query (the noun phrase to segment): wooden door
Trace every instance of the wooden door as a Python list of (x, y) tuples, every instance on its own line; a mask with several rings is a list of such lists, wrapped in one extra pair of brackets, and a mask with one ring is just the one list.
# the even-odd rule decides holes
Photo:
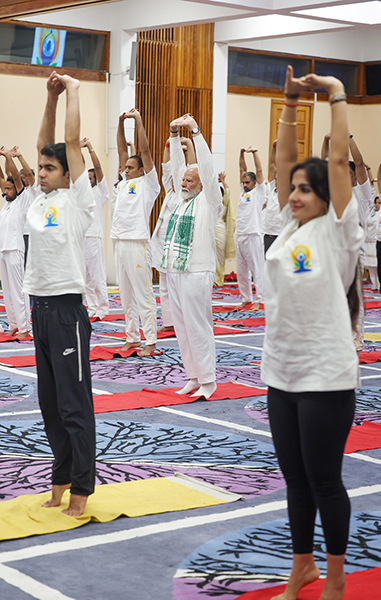
[[(310, 156), (312, 152), (312, 135), (313, 113), (313, 104), (305, 102), (298, 102), (297, 119), (297, 128), (298, 150), (298, 162), (301, 162)], [(273, 141), (277, 138), (277, 133), (279, 124), (279, 120), (283, 106), (283, 100), (277, 99), (272, 99), (271, 104), (270, 144), (269, 151), (270, 154)]]

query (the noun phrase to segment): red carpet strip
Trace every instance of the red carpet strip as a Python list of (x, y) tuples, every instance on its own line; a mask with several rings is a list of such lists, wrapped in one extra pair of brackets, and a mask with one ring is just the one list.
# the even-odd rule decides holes
[[(381, 568), (375, 568), (348, 574), (346, 578), (346, 589), (343, 600), (375, 600), (380, 597), (381, 575)], [(285, 585), (281, 585), (251, 592), (239, 596), (239, 600), (269, 600), (285, 591)], [(319, 579), (303, 588), (297, 596), (297, 600), (317, 600), (319, 597), (324, 586), (325, 580)]]
[[(140, 391), (134, 391), (123, 393), (119, 393), (108, 395), (99, 395), (93, 397), (94, 403), (94, 411), (96, 414), (109, 412), (143, 408), (151, 408), (162, 406), (177, 405), (191, 403), (197, 400), (190, 395), (180, 395), (175, 393), (178, 388), (144, 389)], [(208, 401), (243, 398), (267, 394), (267, 390), (249, 386), (232, 383), (227, 383), (223, 384), (218, 384), (216, 391)]]
[(352, 426), (345, 447), (344, 453), (349, 454), (353, 452), (381, 448), (381, 423), (376, 423), (368, 421), (364, 421), (360, 426)]

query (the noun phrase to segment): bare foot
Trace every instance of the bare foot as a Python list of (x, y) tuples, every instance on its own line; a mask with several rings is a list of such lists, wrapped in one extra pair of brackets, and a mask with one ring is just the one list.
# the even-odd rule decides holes
[(138, 348), (141, 346), (141, 342), (126, 342), (122, 348), (122, 351), (125, 351), (130, 349), (131, 348)]
[(8, 333), (10, 336), (14, 336), (18, 331), (18, 328), (13, 328), (13, 329), (8, 331)]
[(86, 496), (78, 495), (74, 494), (70, 494), (70, 500), (68, 508), (61, 511), (65, 515), (77, 517), (82, 515), (85, 509), (87, 502), (88, 497)]
[(241, 304), (236, 307), (236, 310), (242, 310), (250, 305), (252, 305), (252, 301), (248, 301), (244, 302), (244, 300)]
[(171, 331), (169, 332), (174, 332), (175, 330), (173, 326), (163, 326), (157, 329), (158, 332), (166, 332)]
[(259, 310), (260, 304), (259, 302), (254, 302), (252, 305), (252, 306), (250, 310)]
[(302, 588), (319, 578), (320, 572), (314, 561), (312, 554), (295, 554), (293, 560), (293, 565), (289, 580), (283, 593), (272, 598), (271, 600), (296, 600), (299, 592)]
[(25, 332), (21, 332), (17, 333), (15, 337), (20, 340), (23, 339), (27, 338), (29, 335), (29, 331)]
[(138, 352), (138, 356), (142, 357), (143, 356), (148, 356), (155, 352), (156, 348), (156, 344), (147, 345), (147, 343), (144, 348), (143, 348), (141, 352)]
[(52, 485), (52, 497), (44, 503), (43, 502), (42, 507), (47, 507), (47, 508), (60, 506), (62, 497), (65, 490), (71, 487), (71, 486), (70, 482), (69, 484), (61, 485)]
[(327, 577), (322, 593), (319, 600), (342, 600), (345, 591), (346, 585), (346, 579), (344, 573), (340, 579), (335, 579)]

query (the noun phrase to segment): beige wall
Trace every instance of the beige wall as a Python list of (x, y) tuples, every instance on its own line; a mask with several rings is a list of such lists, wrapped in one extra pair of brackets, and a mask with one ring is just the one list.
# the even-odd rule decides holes
[[(234, 94), (228, 94), (227, 103), (227, 119), (225, 169), (234, 207), (236, 208), (240, 192), (238, 160), (240, 148), (253, 144), (258, 149), (266, 179), (268, 172), (268, 161), (270, 149), (270, 120), (271, 98)], [(381, 105), (354, 105), (348, 104), (349, 128), (362, 152), (365, 162), (371, 166), (375, 177), (381, 158)], [(317, 102), (316, 106), (313, 148), (313, 154), (319, 156), (323, 136), (330, 130), (330, 108), (328, 102)], [(248, 170), (252, 170), (254, 165), (252, 157), (247, 154), (247, 164)], [(228, 261), (226, 268), (227, 273), (235, 268), (235, 261)]]
[[(46, 100), (46, 78), (0, 74), (1, 112), (0, 144), (8, 148), (18, 145), (23, 155), (33, 169), (37, 172), (37, 161), (36, 142), (40, 124)], [(81, 137), (89, 137), (98, 155), (106, 178), (112, 186), (113, 181), (108, 180), (108, 158), (105, 147), (106, 127), (106, 115), (105, 111), (106, 95), (106, 83), (82, 81), (80, 89), (81, 124)], [(63, 93), (58, 104), (57, 115), (56, 142), (64, 141), (65, 97)], [(105, 245), (108, 262), (112, 263), (112, 249), (108, 241), (110, 227), (109, 206), (105, 206), (106, 227), (105, 238)], [(83, 151), (87, 169), (93, 167), (88, 151)], [(0, 158), (0, 164), (4, 169), (4, 160)], [(0, 197), (0, 207), (4, 202)]]

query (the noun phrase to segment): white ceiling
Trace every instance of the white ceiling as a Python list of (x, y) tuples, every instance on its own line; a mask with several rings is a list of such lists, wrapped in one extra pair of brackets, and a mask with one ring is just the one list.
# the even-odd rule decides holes
[(67, 10), (32, 17), (28, 20), (64, 26), (72, 26), (111, 31), (121, 28), (127, 30), (140, 30), (215, 21), (215, 41), (225, 44), (256, 49), (360, 61), (381, 60), (381, 46), (379, 42), (381, 30), (381, 2), (374, 0), (338, 0), (334, 1), (280, 0), (159, 0), (115, 0), (83, 8)]

